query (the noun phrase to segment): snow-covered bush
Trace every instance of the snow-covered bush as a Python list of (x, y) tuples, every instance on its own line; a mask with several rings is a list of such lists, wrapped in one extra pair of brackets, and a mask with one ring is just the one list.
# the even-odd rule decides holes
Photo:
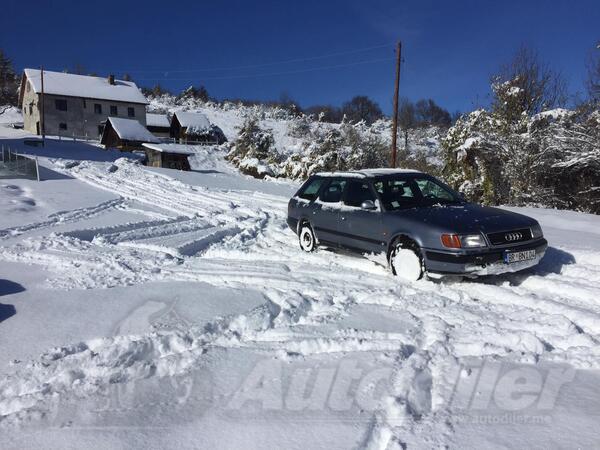
[(277, 153), (273, 151), (274, 139), (271, 130), (260, 129), (257, 117), (248, 117), (240, 129), (238, 137), (231, 147), (227, 155), (227, 159), (240, 168), (242, 172), (256, 177), (263, 178), (268, 175), (272, 176), (277, 174), (272, 165), (278, 162), (276, 157)]
[(188, 127), (186, 131), (187, 136), (193, 141), (204, 142), (215, 142), (220, 145), (228, 141), (221, 128), (214, 124), (210, 124), (208, 128), (193, 127), (193, 126)]
[(488, 204), (541, 205), (596, 212), (600, 211), (600, 124), (595, 119), (597, 112), (589, 113), (556, 109), (529, 116), (524, 111), (517, 116), (479, 110), (462, 117), (448, 132), (442, 143), (445, 150), (446, 164), (444, 171), (446, 180), (456, 188), (462, 190), (470, 199)]

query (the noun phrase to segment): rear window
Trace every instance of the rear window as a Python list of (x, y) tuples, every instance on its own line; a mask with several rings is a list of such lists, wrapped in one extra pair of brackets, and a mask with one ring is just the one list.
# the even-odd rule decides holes
[(307, 183), (301, 190), (298, 194), (300, 198), (311, 201), (316, 199), (318, 193), (325, 179), (320, 178), (316, 178)]

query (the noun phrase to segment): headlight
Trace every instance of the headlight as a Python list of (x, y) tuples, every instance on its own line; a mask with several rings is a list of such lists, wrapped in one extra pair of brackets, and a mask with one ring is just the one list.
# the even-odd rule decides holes
[(464, 235), (460, 237), (461, 243), (463, 248), (470, 248), (485, 247), (486, 244), (483, 238), (480, 234), (476, 234), (472, 235)]
[(532, 238), (535, 239), (543, 237), (543, 232), (541, 227), (539, 224), (535, 224), (535, 225), (531, 227)]
[(478, 234), (465, 235), (447, 234), (443, 234), (441, 237), (441, 241), (444, 246), (448, 248), (475, 248), (486, 247), (487, 245), (482, 235)]

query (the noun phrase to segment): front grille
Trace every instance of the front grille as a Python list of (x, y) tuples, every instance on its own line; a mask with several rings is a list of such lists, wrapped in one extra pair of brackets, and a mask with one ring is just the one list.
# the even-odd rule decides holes
[(528, 241), (532, 239), (532, 231), (528, 228), (524, 228), (522, 229), (512, 230), (508, 231), (491, 233), (487, 234), (488, 239), (492, 245), (502, 245), (511, 244)]

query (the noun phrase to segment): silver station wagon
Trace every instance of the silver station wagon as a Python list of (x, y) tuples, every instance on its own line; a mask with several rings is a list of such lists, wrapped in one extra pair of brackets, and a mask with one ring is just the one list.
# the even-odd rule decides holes
[(387, 169), (374, 169), (348, 172), (320, 173), (310, 177), (288, 203), (288, 225), (298, 236), (301, 250), (312, 252), (318, 245), (343, 248), (363, 253), (385, 253), (391, 272), (409, 280), (417, 280), (426, 273), (433, 277), (454, 274), (474, 276), (518, 271), (536, 265), (544, 255), (547, 245), (539, 223), (530, 217), (501, 209), (469, 203), (459, 194), (434, 177), (418, 171)]

